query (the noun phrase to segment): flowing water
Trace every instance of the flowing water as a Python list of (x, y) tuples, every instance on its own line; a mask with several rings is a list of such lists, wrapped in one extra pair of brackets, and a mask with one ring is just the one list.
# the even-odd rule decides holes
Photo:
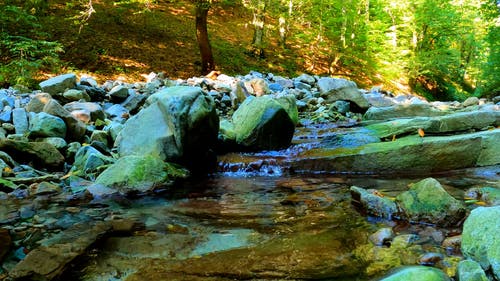
[[(370, 280), (384, 274), (392, 266), (427, 263), (422, 257), (427, 254), (439, 256), (438, 261), (431, 264), (452, 273), (457, 261), (461, 258), (459, 250), (441, 247), (443, 239), (460, 234), (460, 226), (445, 229), (438, 226), (389, 221), (363, 215), (352, 206), (349, 187), (353, 185), (365, 188), (374, 188), (386, 196), (394, 196), (408, 189), (409, 184), (420, 180), (425, 177), (366, 176), (341, 174), (295, 174), (284, 165), (300, 152), (319, 145), (324, 137), (344, 129), (333, 125), (319, 127), (311, 127), (296, 135), (293, 146), (287, 150), (271, 152), (230, 154), (220, 157), (219, 171), (204, 179), (192, 179), (168, 191), (151, 196), (94, 200), (94, 206), (107, 214), (106, 220), (131, 220), (137, 226), (133, 232), (117, 234), (101, 239), (84, 258), (78, 259), (63, 278), (75, 280), (297, 280), (310, 279), (333, 280)], [(463, 200), (464, 189), (496, 185), (500, 180), (500, 165), (485, 168), (456, 171), (433, 176), (440, 181), (448, 192), (458, 199)], [(375, 247), (368, 240), (369, 235), (384, 227), (392, 228), (401, 242), (411, 236), (411, 242), (397, 248), (387, 245)]]
[[(32, 238), (38, 233), (32, 233), (23, 241), (36, 241), (31, 244), (50, 244), (50, 240), (57, 240), (57, 233), (78, 222), (90, 225), (98, 221), (112, 222), (115, 230), (98, 239), (84, 255), (76, 259), (59, 280), (305, 280), (371, 280), (385, 274), (388, 269), (395, 266), (428, 263), (425, 254), (440, 258), (429, 263), (453, 273), (453, 268), (461, 257), (457, 249), (442, 247), (443, 239), (460, 234), (460, 226), (445, 228), (433, 225), (413, 224), (368, 217), (352, 205), (349, 190), (351, 185), (377, 189), (381, 194), (392, 197), (408, 189), (409, 184), (420, 180), (425, 177), (358, 175), (341, 174), (293, 173), (286, 166), (300, 152), (320, 145), (325, 137), (346, 129), (333, 125), (299, 128), (291, 147), (282, 151), (228, 154), (220, 157), (219, 171), (205, 178), (194, 178), (156, 194), (123, 197), (85, 198), (70, 199), (63, 197), (57, 200), (35, 202), (46, 225), (53, 220), (55, 236), (44, 240)], [(440, 181), (448, 192), (458, 199), (463, 200), (464, 191), (470, 187), (498, 186), (500, 179), (500, 166), (457, 171), (432, 176)], [(390, 244), (374, 247), (369, 241), (369, 236), (382, 228), (392, 228), (396, 236)]]

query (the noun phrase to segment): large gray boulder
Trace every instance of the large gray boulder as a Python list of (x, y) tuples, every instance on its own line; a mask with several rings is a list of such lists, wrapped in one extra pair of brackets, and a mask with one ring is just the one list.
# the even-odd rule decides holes
[(54, 116), (44, 112), (37, 113), (29, 112), (29, 138), (44, 137), (56, 137), (65, 138), (66, 134), (66, 125), (64, 121), (60, 117)]
[(295, 128), (294, 122), (281, 103), (270, 96), (263, 96), (261, 97), (248, 97), (233, 114), (232, 121), (237, 144), (250, 150), (273, 150), (287, 147), (291, 142)]
[(75, 74), (69, 73), (71, 74), (66, 74), (57, 76), (44, 81), (39, 84), (40, 88), (41, 86), (42, 91), (48, 93), (52, 95), (55, 95), (63, 93), (66, 89), (70, 89), (75, 87), (77, 78)]
[(451, 226), (456, 224), (463, 219), (466, 213), (466, 209), (463, 203), (454, 198), (446, 192), (439, 182), (433, 178), (427, 178), (412, 185), (409, 190), (399, 194), (396, 198), (396, 203), (402, 211), (402, 216), (408, 220), (414, 222), (422, 222), (447, 226)]
[(219, 127), (219, 120), (213, 99), (203, 93), (201, 88), (178, 86), (163, 89), (149, 97), (147, 101), (148, 106), (130, 119), (125, 123), (115, 142), (120, 156), (135, 155), (151, 155), (159, 157), (163, 160), (183, 164), (191, 168), (198, 164), (202, 164), (204, 158), (210, 149), (215, 146)]
[(478, 262), (485, 271), (492, 269), (491, 270), (497, 279), (500, 279), (500, 241), (499, 237), (500, 229), (500, 206), (496, 206), (492, 207), (479, 207), (473, 210), (465, 221), (463, 227), (461, 249), (464, 256), (477, 262)]
[(364, 110), (368, 109), (369, 105), (368, 101), (359, 90), (355, 82), (343, 79), (337, 78), (333, 78), (323, 77), (318, 80), (317, 84), (321, 94), (327, 102), (331, 103), (335, 101), (340, 100), (349, 101), (354, 103), (360, 108)]
[(162, 186), (166, 186), (170, 184), (177, 178), (183, 178), (189, 175), (187, 171), (164, 161), (158, 157), (149, 155), (143, 156), (129, 155), (131, 156), (125, 156), (119, 159), (113, 164), (101, 173), (96, 179), (95, 184), (104, 186), (118, 191), (125, 194), (131, 192), (146, 192)]

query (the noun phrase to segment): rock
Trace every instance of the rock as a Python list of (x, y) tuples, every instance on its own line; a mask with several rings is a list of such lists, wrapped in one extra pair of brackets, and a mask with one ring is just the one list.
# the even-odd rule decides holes
[(462, 104), (465, 108), (466, 107), (477, 105), (479, 104), (479, 99), (476, 97), (471, 97), (467, 98)]
[(317, 84), (321, 94), (327, 101), (329, 103), (340, 100), (349, 101), (355, 103), (363, 111), (369, 108), (369, 104), (367, 100), (359, 90), (354, 82), (349, 80), (333, 78), (323, 77), (318, 80)]
[(432, 178), (427, 178), (412, 185), (409, 190), (400, 194), (396, 198), (396, 202), (402, 211), (403, 217), (413, 222), (423, 222), (447, 226), (452, 226), (462, 220), (466, 213), (466, 209), (462, 202), (458, 201), (446, 192), (438, 181)]
[(119, 104), (115, 104), (105, 110), (106, 114), (108, 117), (110, 119), (114, 121), (121, 122), (119, 123), (125, 122), (127, 118), (124, 118), (130, 115), (129, 114), (129, 110), (126, 109), (126, 108)]
[(265, 97), (247, 98), (233, 114), (232, 119), (237, 144), (251, 150), (274, 150), (287, 147), (290, 143), (294, 133), (295, 125), (287, 112), (281, 104), (270, 96), (263, 96)]
[(90, 101), (95, 102), (103, 101), (107, 94), (105, 90), (96, 86), (90, 86), (81, 84), (76, 87), (76, 89), (81, 90), (82, 90), (90, 97)]
[(80, 84), (83, 85), (93, 87), (97, 87), (98, 85), (97, 81), (92, 77), (86, 76), (84, 76), (80, 78)]
[(18, 134), (24, 134), (28, 132), (29, 128), (28, 118), (26, 110), (23, 108), (14, 108), (12, 112), (12, 116), (13, 122), (15, 129), (15, 133)]
[(352, 203), (357, 207), (368, 214), (379, 217), (390, 219), (399, 212), (396, 205), (393, 201), (386, 197), (379, 196), (377, 192), (363, 189), (356, 186), (351, 186), (350, 191), (351, 191)]
[(294, 124), (298, 124), (299, 119), (298, 114), (298, 109), (296, 103), (296, 99), (294, 95), (288, 94), (283, 94), (285, 95), (280, 95), (276, 96), (275, 100), (285, 109), (291, 119), (294, 123)]
[(493, 207), (479, 207), (471, 211), (469, 217), (465, 220), (463, 228), (461, 249), (463, 254), (466, 258), (471, 259), (479, 263), (485, 271), (491, 270), (496, 278), (500, 279), (500, 239), (498, 239), (498, 233), (500, 233), (500, 223), (498, 219), (500, 216), (500, 206), (495, 206)]
[(49, 137), (53, 137), (66, 138), (66, 125), (64, 121), (60, 118), (56, 116), (51, 115), (47, 113), (43, 112), (38, 113), (30, 112), (29, 115), (29, 138), (33, 138), (42, 137), (40, 138)]
[(251, 80), (250, 79), (249, 84), (252, 89), (253, 94), (258, 97), (269, 94), (270, 92), (269, 86), (265, 80), (261, 78), (255, 78)]
[(67, 143), (63, 138), (55, 137), (46, 137), (48, 138), (37, 139), (37, 141), (47, 142), (48, 143), (52, 145), (60, 151), (62, 151), (67, 147)]
[(43, 92), (46, 92), (52, 95), (56, 95), (62, 93), (67, 89), (71, 89), (75, 87), (76, 85), (76, 81), (77, 79), (75, 74), (63, 74), (65, 75), (60, 75), (49, 79), (44, 81), (39, 84)]
[[(362, 238), (366, 239), (363, 232), (353, 231), (353, 235), (344, 240), (346, 237), (340, 238), (339, 232), (333, 231), (312, 232), (298, 232), (280, 239), (273, 239), (252, 247), (233, 249), (209, 254), (199, 257), (191, 258), (174, 263), (160, 260), (143, 267), (128, 277), (128, 281), (152, 280), (226, 280), (223, 278), (231, 275), (231, 279), (243, 280), (248, 279), (289, 279), (294, 280), (313, 279), (317, 280), (324, 279), (334, 280), (339, 279), (349, 280), (353, 279), (363, 271), (364, 264), (354, 257), (351, 252), (353, 248)], [(204, 279), (195, 279), (201, 275)]]
[(203, 159), (210, 149), (216, 146), (219, 123), (218, 117), (213, 99), (203, 93), (200, 88), (179, 86), (167, 88), (149, 97), (147, 103), (150, 105), (128, 120), (117, 138), (115, 143), (120, 156), (133, 155), (155, 155), (166, 161), (183, 164), (190, 168), (199, 168), (208, 164)]
[(0, 229), (0, 262), (2, 262), (5, 256), (10, 250), (11, 245), (12, 241), (11, 237), (8, 230), (1, 228)]
[(230, 95), (231, 103), (233, 109), (237, 109), (240, 105), (240, 104), (244, 102), (246, 98), (250, 95), (245, 85), (242, 81), (238, 81), (235, 85), (235, 88), (231, 91)]
[(24, 163), (33, 161), (34, 166), (41, 168), (56, 169), (61, 168), (65, 160), (63, 155), (52, 145), (48, 143), (42, 142), (31, 142), (17, 141), (6, 139), (0, 139), (0, 150), (4, 151), (15, 158), (19, 162)]
[(113, 163), (115, 161), (113, 158), (106, 156), (95, 148), (87, 145), (88, 146), (83, 146), (79, 148), (74, 157), (75, 158), (73, 166), (71, 170), (74, 171), (80, 171), (86, 174), (94, 173), (99, 167)]
[(46, 104), (51, 100), (52, 100), (52, 96), (50, 94), (46, 93), (37, 93), (29, 102), (26, 106), (26, 111), (30, 112), (34, 112), (37, 113), (42, 112)]
[(125, 101), (129, 95), (129, 89), (122, 85), (117, 85), (111, 89), (109, 93), (110, 99), (111, 101), (115, 103), (119, 103)]
[(376, 143), (382, 141), (378, 137), (373, 135), (370, 131), (363, 129), (359, 129), (361, 130), (351, 133), (341, 133), (325, 136), (321, 142), (321, 146), (325, 148), (342, 148), (357, 147), (371, 143)]
[(144, 156), (139, 156), (131, 155), (125, 156), (119, 159), (112, 165), (102, 172), (97, 178), (95, 182), (96, 185), (102, 185), (117, 190), (122, 193), (137, 192), (147, 192), (159, 187), (170, 185), (175, 179), (184, 178), (189, 174), (186, 170), (168, 163), (157, 157), (148, 155)]
[(12, 116), (13, 109), (7, 106), (3, 108), (3, 109), (0, 113), (0, 123), (13, 123)]
[(91, 99), (90, 97), (85, 91), (76, 89), (67, 89), (63, 94), (64, 99), (68, 100), (69, 101), (78, 101), (83, 100), (88, 102), (92, 100)]
[(318, 172), (396, 174), (401, 173), (408, 174), (427, 174), (440, 171), (446, 171), (463, 168), (500, 164), (500, 150), (497, 149), (500, 142), (500, 129), (479, 132), (454, 136), (426, 137), (412, 136), (396, 139), (396, 141), (371, 143), (355, 147), (319, 148), (310, 149), (299, 154), (287, 164), (295, 171)]
[(449, 281), (450, 279), (444, 272), (436, 268), (424, 266), (409, 266), (405, 267), (402, 267), (391, 273), (386, 277), (379, 280), (382, 281), (406, 281), (410, 280), (429, 281)]
[(67, 138), (71, 141), (78, 141), (82, 139), (85, 134), (86, 130), (86, 126), (84, 123), (77, 119), (67, 110), (56, 101), (52, 99), (47, 102), (43, 108), (43, 111), (52, 115), (57, 116), (63, 119), (66, 125), (67, 129)]
[(478, 263), (472, 260), (461, 260), (458, 265), (456, 276), (458, 281), (489, 281), (484, 271)]
[(378, 230), (374, 233), (369, 236), (369, 241), (373, 243), (373, 244), (377, 246), (381, 246), (387, 244), (393, 239), (394, 235), (392, 228), (385, 227)]
[(418, 103), (416, 104), (398, 104), (394, 106), (382, 107), (371, 107), (367, 110), (363, 116), (363, 119), (370, 120), (387, 120), (396, 118), (419, 117), (429, 117), (446, 115), (448, 112), (437, 109), (426, 103)]
[(43, 242), (41, 246), (31, 251), (9, 272), (9, 276), (16, 280), (53, 280), (62, 274), (68, 265), (77, 257), (85, 253), (85, 251), (111, 229), (110, 224), (102, 222), (92, 223), (79, 223), (62, 232), (51, 239)]
[[(72, 114), (75, 118), (80, 120), (87, 124), (90, 120), (94, 122), (98, 120), (105, 121), (106, 115), (104, 111), (100, 105), (96, 103), (90, 102), (72, 102), (64, 105), (63, 107)], [(79, 119), (79, 113), (83, 113), (91, 118), (86, 122), (84, 120), (89, 119), (87, 118)]]
[(486, 204), (490, 206), (493, 206), (500, 205), (500, 188), (490, 187), (477, 187), (475, 188), (471, 188), (466, 191), (464, 195), (465, 199), (470, 200), (477, 200)]
[(295, 78), (294, 80), (300, 82), (308, 84), (312, 86), (314, 85), (316, 81), (314, 77), (310, 75), (306, 74), (301, 74), (301, 75)]
[(131, 93), (129, 93), (129, 96), (121, 104), (125, 109), (134, 114), (139, 110), (140, 106), (142, 106), (146, 100), (146, 96), (141, 94)]

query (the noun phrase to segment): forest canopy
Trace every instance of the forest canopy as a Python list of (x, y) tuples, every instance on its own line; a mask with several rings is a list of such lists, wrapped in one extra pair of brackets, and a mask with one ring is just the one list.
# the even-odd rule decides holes
[(291, 76), (304, 72), (314, 74), (346, 77), (364, 86), (378, 85), (396, 91), (413, 91), (432, 100), (462, 100), (472, 95), (480, 97), (492, 97), (500, 94), (500, 3), (494, 0), (411, 0), (407, 1), (385, 0), (199, 0), (183, 1), (161, 0), (124, 0), (118, 1), (94, 0), (52, 1), (32, 0), (5, 0), (0, 6), (0, 86), (20, 86), (35, 87), (37, 81), (50, 73), (66, 71), (79, 71), (109, 78), (116, 75), (133, 77), (153, 71), (163, 71), (170, 77), (205, 74), (209, 70), (216, 69), (229, 74), (241, 74), (253, 70)]

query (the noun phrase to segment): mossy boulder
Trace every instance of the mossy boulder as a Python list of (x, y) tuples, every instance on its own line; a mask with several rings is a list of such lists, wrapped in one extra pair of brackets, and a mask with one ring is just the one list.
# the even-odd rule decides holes
[(125, 156), (119, 159), (100, 174), (96, 179), (95, 184), (104, 186), (118, 191), (122, 193), (137, 192), (145, 192), (161, 186), (166, 186), (172, 183), (176, 179), (181, 178), (185, 178), (188, 174), (187, 170), (173, 164), (165, 162), (158, 157), (149, 155), (143, 156), (129, 155), (131, 156)]
[(216, 110), (214, 100), (209, 96), (204, 94), (199, 87), (176, 86), (163, 89), (149, 97), (147, 101), (148, 106), (126, 122), (124, 127), (120, 132), (115, 142), (120, 156), (137, 155), (153, 155), (159, 157), (163, 160), (185, 165), (189, 168), (197, 168), (206, 164), (204, 160), (207, 152), (216, 145), (219, 126), (219, 120)]
[(484, 270), (492, 270), (497, 279), (500, 279), (500, 241), (499, 237), (500, 229), (500, 206), (496, 206), (492, 207), (479, 207), (473, 210), (465, 221), (463, 227), (461, 248), (464, 256), (479, 263)]
[(263, 96), (261, 97), (248, 97), (233, 114), (232, 119), (237, 144), (249, 150), (274, 150), (287, 147), (291, 142), (295, 128), (294, 122), (283, 105), (271, 96)]
[(433, 178), (427, 178), (412, 185), (409, 190), (400, 194), (396, 198), (396, 202), (402, 211), (402, 216), (410, 221), (419, 222), (423, 222), (447, 226), (455, 225), (457, 223), (462, 220), (466, 213), (466, 209), (463, 203), (454, 198), (446, 192), (439, 182)]
[(470, 260), (464, 260), (460, 262), (459, 263), (457, 269), (457, 276), (456, 276), (458, 281), (489, 281), (484, 271), (478, 263), (474, 261)]

